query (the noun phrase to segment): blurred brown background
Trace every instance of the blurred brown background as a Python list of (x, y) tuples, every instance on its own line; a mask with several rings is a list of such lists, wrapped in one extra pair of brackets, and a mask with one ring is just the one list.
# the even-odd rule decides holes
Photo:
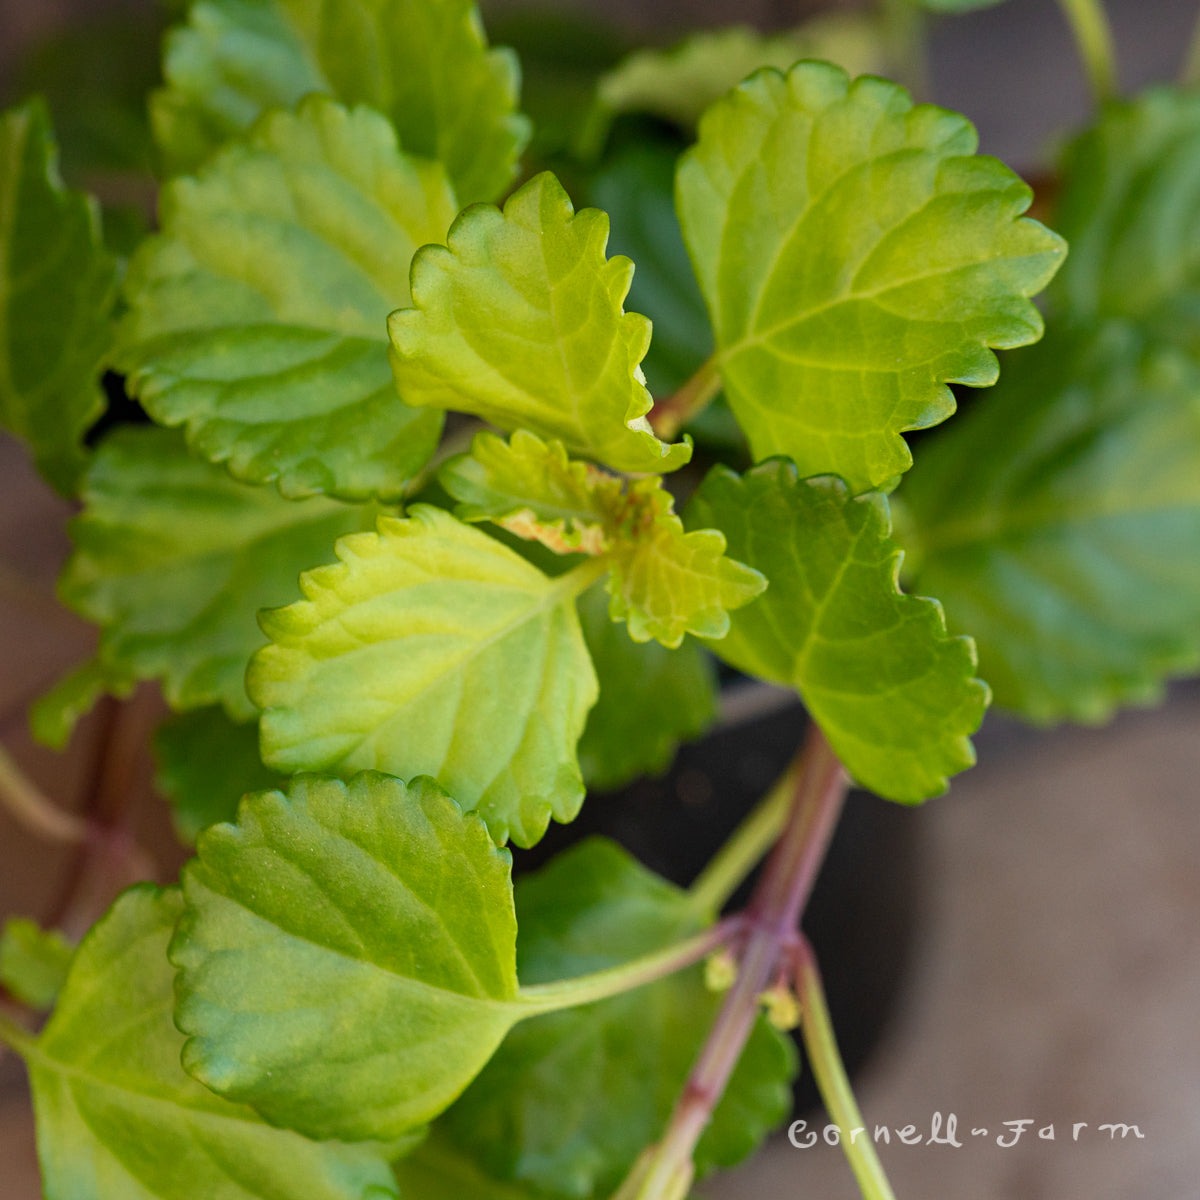
[[(890, 1125), (894, 1143), (881, 1151), (900, 1200), (1186, 1200), (1200, 1195), (1200, 910), (1200, 687), (1181, 684), (1159, 711), (1128, 713), (1106, 728), (1036, 733), (991, 716), (978, 740), (981, 766), (957, 780), (949, 796), (911, 814), (923, 840), (922, 915), (912, 976), (884, 1047), (860, 1080), (859, 1099), (869, 1125)], [(0, 736), (47, 790), (74, 805), (97, 786), (96, 763), (112, 712), (98, 712), (62, 759), (31, 746), (22, 724), (25, 703), (88, 648), (90, 634), (53, 605), (51, 583), (67, 546), (61, 528), (67, 509), (37, 482), (18, 447), (0, 441)], [(1052, 0), (1013, 0), (997, 9), (935, 23), (932, 41), (933, 99), (966, 112), (981, 129), (983, 148), (1029, 171), (1039, 166), (1055, 139), (1087, 112), (1086, 96), (1068, 35)], [(856, 1190), (838, 1149), (795, 1150), (780, 1138), (757, 1160), (702, 1189), (714, 1199), (802, 1197), (853, 1200)], [(1128, 0), (1111, 4), (1127, 88), (1175, 73), (1197, 9), (1194, 0)], [(595, 6), (636, 32), (662, 39), (692, 23), (790, 22), (802, 6), (766, 0), (605, 0)], [(0, 814), (0, 912), (48, 915), (56, 903), (68, 858), (29, 839)], [(0, 1200), (30, 1200), (38, 1194), (28, 1105), (20, 1069), (9, 1056), (0, 1061)], [(62, 24), (116, 5), (97, 0), (0, 0), (0, 86), (23, 48)], [(894, 1129), (912, 1123), (928, 1137), (933, 1112), (957, 1113), (962, 1147), (896, 1145)], [(103, 785), (149, 795), (149, 766), (137, 756)], [(1034, 1123), (1012, 1149), (994, 1144), (1004, 1122), (1028, 1118)], [(147, 803), (143, 836), (159, 845), (167, 839), (161, 812)], [(1105, 1122), (1136, 1124), (1144, 1136), (1114, 1141), (1096, 1127)], [(1036, 1129), (1052, 1124), (1055, 1140), (1038, 1139)], [(152, 697), (133, 724), (153, 718)]]

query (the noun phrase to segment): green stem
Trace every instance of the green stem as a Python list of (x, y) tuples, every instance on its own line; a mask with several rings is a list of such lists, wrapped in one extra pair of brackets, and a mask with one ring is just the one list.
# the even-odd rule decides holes
[(715, 399), (722, 388), (717, 355), (707, 360), (692, 377), (671, 395), (656, 403), (648, 415), (652, 427), (657, 436), (666, 441), (673, 441), (680, 431)]
[(609, 572), (611, 565), (607, 556), (588, 558), (555, 579), (555, 595), (562, 597), (578, 597), (588, 590), (592, 585)]
[(1116, 62), (1112, 30), (1102, 0), (1059, 0), (1060, 6), (1070, 25), (1096, 102), (1108, 100), (1116, 90)]
[(802, 936), (798, 957), (796, 988), (802, 1011), (801, 1026), (805, 1050), (830, 1118), (841, 1131), (840, 1142), (859, 1187), (864, 1200), (895, 1200), (894, 1194), (870, 1138), (865, 1135), (865, 1126), (842, 1061), (830, 1019), (818, 966), (809, 943)]
[(72, 843), (84, 842), (88, 836), (87, 822), (55, 806), (21, 770), (6, 749), (0, 746), (0, 804), (28, 831), (49, 840)]
[(1200, 85), (1200, 14), (1198, 14), (1193, 30), (1179, 79), (1180, 85), (1187, 88), (1193, 88)]
[(916, 7), (911, 0), (883, 0), (882, 11), (884, 36), (890, 64), (898, 80), (920, 101), (928, 99), (931, 93), (928, 60), (925, 41), (925, 14)]
[(801, 760), (798, 755), (773, 787), (737, 828), (692, 884), (688, 894), (697, 912), (706, 916), (714, 916), (723, 908), (737, 888), (777, 840), (785, 825), (801, 767)]
[(519, 1003), (530, 1009), (530, 1015), (577, 1007), (621, 994), (662, 978), (697, 963), (729, 941), (742, 924), (738, 918), (730, 918), (694, 937), (672, 945), (662, 950), (601, 971), (570, 979), (520, 989)]
[(413, 497), (423, 490), (434, 478), (442, 465), (451, 458), (470, 451), (476, 434), (487, 428), (484, 422), (473, 419), (469, 419), (440, 442), (432, 457), (416, 474), (405, 488), (404, 493), (406, 499)]

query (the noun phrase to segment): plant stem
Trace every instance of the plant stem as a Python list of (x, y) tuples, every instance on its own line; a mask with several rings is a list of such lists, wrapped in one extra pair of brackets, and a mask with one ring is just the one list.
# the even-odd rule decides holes
[(406, 499), (416, 495), (433, 480), (441, 466), (451, 458), (470, 450), (476, 434), (488, 427), (483, 421), (468, 418), (457, 428), (452, 430), (439, 444), (432, 457), (414, 476), (405, 489), (404, 494)]
[(729, 941), (742, 926), (742, 919), (734, 917), (721, 922), (701, 934), (656, 952), (604, 970), (571, 979), (519, 989), (520, 1002), (531, 1010), (530, 1015), (576, 1007), (621, 994), (674, 973), (700, 961)]
[(673, 441), (680, 430), (708, 406), (721, 390), (721, 382), (716, 356), (708, 359), (691, 378), (673, 393), (655, 404), (648, 416), (651, 425), (657, 436), (666, 441)]
[(1112, 30), (1102, 0), (1059, 0), (1060, 6), (1070, 25), (1095, 99), (1098, 103), (1109, 99), (1116, 90), (1116, 62)]
[(43, 925), (57, 927), (71, 938), (79, 939), (125, 887), (142, 880), (158, 877), (156, 862), (139, 847), (130, 828), (129, 806), (135, 795), (137, 772), (152, 722), (158, 719), (158, 710), (151, 693), (143, 689), (126, 702), (106, 697), (98, 704), (96, 750), (84, 804), (89, 835), (81, 845), (60, 894)]
[(89, 833), (88, 822), (54, 805), (23, 772), (7, 750), (0, 745), (0, 804), (29, 832), (52, 841), (74, 843), (85, 842)]
[(742, 822), (697, 877), (688, 890), (696, 911), (705, 915), (717, 915), (749, 873), (777, 840), (785, 826), (802, 767), (802, 757), (797, 755), (785, 772), (755, 808)]
[(842, 807), (848, 781), (842, 766), (815, 724), (810, 727), (792, 797), (786, 828), (775, 848), (744, 917), (749, 934), (740, 963), (739, 972), (687, 1082), (661, 1141), (639, 1164), (636, 1176), (620, 1194), (623, 1200), (660, 1200), (683, 1195), (689, 1178), (695, 1147), (726, 1087), (757, 1019), (761, 995), (775, 980), (797, 938), (799, 918), (811, 890)]
[(802, 1008), (801, 1026), (806, 1053), (828, 1113), (841, 1132), (840, 1141), (864, 1200), (895, 1200), (894, 1194), (870, 1138), (851, 1136), (852, 1131), (865, 1128), (838, 1049), (816, 960), (810, 945), (802, 936), (797, 952), (796, 989)]
[(896, 77), (918, 101), (928, 100), (931, 91), (925, 41), (925, 14), (910, 0), (885, 0), (882, 7), (883, 29), (888, 57)]

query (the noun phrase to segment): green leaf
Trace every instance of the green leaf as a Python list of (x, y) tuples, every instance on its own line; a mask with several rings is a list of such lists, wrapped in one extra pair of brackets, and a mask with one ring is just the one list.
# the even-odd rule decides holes
[(65, 748), (78, 722), (91, 711), (102, 696), (108, 694), (127, 699), (136, 685), (136, 679), (118, 667), (106, 665), (96, 657), (85, 662), (60, 679), (31, 705), (29, 713), (30, 730), (35, 740), (52, 749), (61, 750)]
[(185, 1075), (178, 1062), (183, 1040), (171, 1020), (174, 974), (166, 958), (167, 944), (181, 908), (178, 893), (143, 886), (127, 892), (82, 943), (54, 1015), (38, 1041), (25, 1049), (37, 1115), (38, 1149), (47, 1200), (264, 1200), (385, 1200), (396, 1195), (386, 1162), (374, 1147), (311, 1142), (296, 1134), (268, 1126), (249, 1109), (220, 1099)]
[(1070, 319), (1085, 323), (1112, 316), (1134, 319), (1155, 337), (1173, 339), (1196, 351), (1200, 344), (1200, 175), (1194, 168), (1200, 153), (1200, 94), (1158, 86), (1132, 101), (1113, 101), (1103, 109), (1099, 122), (1070, 145), (1062, 163), (1063, 187), (1054, 209), (1056, 222), (1070, 241), (1071, 254), (1052, 292), (1053, 298)]
[[(705, 988), (699, 967), (595, 1005), (533, 1018), (510, 1033), (488, 1066), (439, 1124), (447, 1138), (496, 1178), (565, 1197), (609, 1196), (642, 1150), (660, 1135), (722, 1000)], [(591, 838), (517, 884), (518, 958), (522, 982), (529, 984), (591, 972), (657, 950), (698, 931), (707, 920), (687, 894), (649, 872), (613, 843)], [(698, 1171), (731, 1165), (749, 1154), (789, 1112), (796, 1055), (790, 1043), (761, 1019), (696, 1152)]]
[(83, 172), (149, 172), (152, 155), (151, 133), (146, 110), (146, 96), (159, 82), (159, 45), (162, 35), (162, 21), (155, 15), (118, 8), (77, 14), (71, 22), (39, 42), (18, 62), (13, 94), (45, 96), (57, 133), (63, 169), (68, 179), (78, 179)]
[(617, 253), (630, 257), (637, 265), (628, 297), (629, 307), (652, 320), (653, 337), (642, 364), (650, 391), (657, 397), (671, 393), (697, 371), (712, 352), (712, 335), (705, 307), (690, 264), (674, 206), (674, 174), (679, 151), (674, 142), (637, 142), (622, 150), (596, 173), (591, 182), (590, 197), (596, 206), (609, 214), (611, 225), (610, 247)]
[(211, 707), (173, 716), (158, 729), (153, 743), (157, 767), (155, 784), (170, 802), (175, 830), (183, 843), (193, 845), (198, 834), (211, 825), (235, 820), (239, 801), (243, 795), (280, 786), (283, 780), (261, 763), (257, 723), (235, 724), (221, 708)]
[(436, 1127), (430, 1136), (411, 1154), (393, 1164), (393, 1170), (404, 1200), (480, 1200), (542, 1200), (542, 1195), (524, 1187), (510, 1185), (490, 1178), (466, 1155), (438, 1133)]
[(255, 712), (245, 693), (243, 677), (250, 654), (264, 641), (254, 621), (257, 609), (286, 599), (302, 569), (329, 556), (336, 538), (370, 523), (372, 512), (318, 497), (297, 503), (282, 499), (274, 489), (249, 487), (232, 479), (225, 470), (189, 456), (179, 433), (143, 426), (118, 428), (101, 444), (83, 485), (84, 512), (70, 526), (75, 549), (60, 582), (60, 595), (72, 609), (100, 626), (99, 668), (104, 678), (160, 679), (169, 704), (178, 710), (221, 704), (235, 720), (247, 720)]
[(184, 873), (187, 907), (170, 955), (181, 971), (176, 1019), (189, 1038), (183, 1054), (185, 1068), (217, 1093), (250, 1103), (270, 1121), (319, 1137), (392, 1139), (441, 1112), (484, 1065), (512, 1024), (525, 1014), (518, 997), (509, 853), (495, 848), (486, 828), (426, 778), (408, 784), (368, 771), (347, 783), (315, 777), (293, 779), (287, 794), (269, 791), (243, 801), (238, 826), (214, 826), (199, 838), (199, 858)]
[(801, 58), (833, 61), (853, 75), (878, 72), (882, 65), (882, 35), (878, 20), (863, 13), (828, 13), (814, 18), (794, 29), (767, 35), (748, 26), (738, 25), (694, 33), (668, 50), (638, 49), (599, 81), (598, 101), (612, 113), (647, 112), (690, 130), (709, 106), (758, 68), (772, 67), (784, 72)]
[(998, 367), (989, 347), (1023, 346), (1041, 336), (1042, 319), (1028, 299), (1051, 278), (1064, 253), (1063, 239), (1020, 215), (1033, 195), (1020, 179), (994, 159), (974, 156), (978, 137), (966, 118), (929, 105), (914, 107), (903, 88), (868, 76), (851, 83), (843, 71), (827, 64), (800, 63), (786, 77), (770, 70), (759, 72), (711, 109), (701, 123), (700, 142), (681, 161), (677, 182), (681, 224), (712, 317), (725, 390), (758, 458), (781, 453), (794, 459), (802, 475), (838, 473), (855, 493), (884, 484), (908, 468), (912, 459), (900, 433), (936, 424), (954, 411), (950, 381), (984, 387), (996, 381)]
[(1148, 347), (1134, 330), (1118, 323), (1095, 333), (1055, 336), (1013, 364), (999, 387), (927, 448), (906, 489), (916, 585), (941, 597), (953, 628), (969, 630), (979, 644), (981, 674), (991, 683), (998, 703), (1037, 721), (1107, 719), (1120, 704), (1156, 701), (1165, 678), (1200, 666), (1200, 382), (1194, 366), (1175, 354)]
[(668, 768), (680, 742), (702, 735), (716, 717), (716, 681), (710, 658), (697, 641), (687, 637), (677, 649), (671, 650), (654, 641), (636, 643), (609, 617), (606, 590), (597, 584), (581, 597), (578, 608), (584, 636), (598, 676), (599, 698), (590, 713), (578, 749), (583, 776), (591, 788), (614, 789), (646, 774), (659, 774)]
[(445, 463), (438, 479), (462, 505), (457, 515), (468, 520), (490, 519), (517, 536), (538, 541), (560, 554), (578, 551), (602, 556), (610, 568), (610, 615), (614, 621), (627, 621), (630, 636), (639, 643), (654, 639), (676, 648), (686, 633), (720, 638), (728, 627), (727, 610), (747, 603), (762, 591), (766, 583), (758, 573), (723, 556), (725, 538), (716, 530), (685, 532), (660, 475), (634, 480), (624, 489), (619, 478), (568, 458), (561, 442), (544, 443), (533, 434), (518, 430), (508, 444), (488, 432), (475, 436), (471, 452)]
[(262, 626), (273, 643), (255, 655), (246, 679), (250, 695), (262, 710), (263, 760), (280, 771), (377, 769), (402, 777), (431, 774), (469, 810), (479, 810), (497, 841), (531, 845), (542, 836), (551, 817), (568, 822), (577, 814), (584, 793), (575, 748), (598, 687), (574, 608), (574, 597), (598, 576), (593, 561), (553, 580), (500, 543), (433, 507), (419, 505), (406, 521), (382, 517), (377, 532), (346, 537), (337, 544), (338, 564), (307, 572), (300, 581), (305, 600), (263, 615)]
[(175, 170), (191, 170), (223, 142), (249, 126), (266, 108), (290, 107), (310, 92), (328, 92), (347, 104), (367, 104), (391, 118), (406, 151), (443, 162), (463, 203), (494, 199), (513, 179), (518, 158), (529, 136), (528, 121), (516, 112), (520, 68), (510, 51), (488, 49), (476, 6), (468, 0), (272, 0), (266, 3), (243, 0), (205, 0), (192, 6), (187, 26), (172, 32), (167, 41), (164, 70), (169, 88), (155, 97), (152, 111), (157, 136)]
[(0, 938), (0, 984), (22, 1003), (37, 1010), (45, 1011), (52, 1008), (67, 976), (76, 947), (56, 930), (44, 930), (34, 921), (22, 918), (10, 918), (5, 922)]
[(104, 409), (98, 374), (112, 340), (111, 311), (116, 289), (116, 264), (102, 245), (98, 208), (91, 198), (64, 188), (59, 177), (55, 144), (44, 103), (34, 101), (0, 114), (0, 425), (29, 444), (40, 472), (62, 493), (72, 492), (84, 462), (82, 437)]
[(673, 497), (663, 488), (660, 476), (632, 482), (627, 498), (626, 532), (615, 537), (609, 586), (611, 619), (627, 621), (630, 638), (641, 643), (652, 638), (671, 648), (679, 646), (685, 634), (718, 639), (724, 637), (730, 626), (729, 612), (747, 604), (764, 591), (768, 582), (760, 572), (726, 555), (726, 537), (716, 528), (686, 530), (673, 509)]
[(947, 776), (975, 762), (969, 735), (978, 727), (988, 702), (987, 687), (975, 677), (975, 650), (969, 638), (948, 636), (938, 602), (901, 593), (896, 581), (901, 551), (891, 536), (887, 501), (876, 493), (852, 499), (842, 481), (829, 477), (801, 480), (792, 463), (776, 458), (739, 477), (721, 466), (710, 472), (688, 508), (689, 521), (722, 528), (733, 552), (762, 571), (771, 582), (763, 599), (735, 614), (729, 636), (710, 647), (729, 663), (760, 678), (795, 687), (849, 772), (862, 784), (886, 798), (912, 804), (945, 790)]
[(451, 228), (446, 246), (424, 246), (412, 262), (413, 307), (391, 314), (392, 365), (400, 391), (410, 403), (473, 413), (508, 431), (519, 428), (562, 441), (571, 452), (624, 471), (659, 472), (675, 469), (691, 456), (688, 444), (666, 446), (654, 436), (644, 416), (653, 404), (638, 367), (651, 338), (649, 321), (622, 308), (634, 268), (626, 258), (605, 258), (609, 221), (596, 209), (576, 212), (555, 176), (545, 172), (518, 189), (501, 210), (479, 206), (462, 213)]
[(576, 552), (599, 554), (609, 549), (611, 513), (621, 504), (621, 479), (579, 461), (570, 460), (561, 442), (545, 442), (524, 430), (516, 430), (508, 442), (486, 431), (476, 434), (469, 452), (447, 460), (438, 473), (439, 482), (459, 504), (454, 515), (467, 522), (489, 520), (522, 538), (538, 541), (560, 554)]
[(146, 242), (131, 264), (125, 288), (131, 310), (121, 324), (118, 363), (129, 375), (130, 388), (159, 423), (186, 426), (192, 448), (251, 483), (275, 480), (288, 497), (327, 491), (344, 499), (399, 498), (433, 452), (441, 430), (441, 414), (412, 410), (396, 397), (386, 359), (386, 315), (408, 299), (409, 264), (417, 245), (443, 237), (456, 206), (440, 166), (402, 156), (386, 119), (366, 109), (348, 111), (321, 97), (312, 97), (295, 113), (276, 112), (265, 118), (245, 140), (226, 147), (197, 178), (169, 184), (162, 205), (162, 234)]
[(262, 113), (272, 108), (292, 108), (307, 94), (329, 90), (318, 68), (281, 4), (256, 0), (197, 0), (187, 12), (187, 23), (170, 30), (164, 41), (163, 72), (167, 87), (151, 96), (150, 110), (154, 134), (169, 173), (191, 173), (225, 143), (247, 130)]

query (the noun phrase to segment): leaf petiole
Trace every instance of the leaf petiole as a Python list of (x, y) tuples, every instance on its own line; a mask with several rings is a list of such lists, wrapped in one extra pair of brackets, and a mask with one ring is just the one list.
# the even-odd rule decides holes
[(851, 1136), (851, 1132), (865, 1127), (841, 1058), (826, 1003), (819, 970), (810, 943), (801, 935), (796, 954), (795, 986), (802, 1009), (801, 1027), (805, 1049), (829, 1116), (841, 1131), (841, 1144), (862, 1194), (863, 1200), (895, 1200), (892, 1189), (870, 1139)]
[(46, 839), (68, 843), (79, 843), (87, 840), (89, 831), (87, 822), (55, 806), (23, 772), (5, 748), (0, 747), (0, 805), (28, 831)]
[(718, 395), (722, 386), (717, 355), (704, 362), (700, 368), (675, 392), (656, 403), (647, 417), (656, 434), (665, 441), (672, 441), (684, 427), (704, 410)]
[(743, 927), (741, 918), (732, 916), (700, 934), (659, 951), (601, 971), (570, 979), (520, 989), (518, 1003), (527, 1008), (529, 1016), (577, 1007), (615, 996), (655, 981), (697, 963), (728, 942)]
[(1059, 0), (1060, 6), (1071, 28), (1095, 100), (1099, 103), (1109, 99), (1116, 91), (1116, 67), (1114, 43), (1110, 22), (1101, 0)]

